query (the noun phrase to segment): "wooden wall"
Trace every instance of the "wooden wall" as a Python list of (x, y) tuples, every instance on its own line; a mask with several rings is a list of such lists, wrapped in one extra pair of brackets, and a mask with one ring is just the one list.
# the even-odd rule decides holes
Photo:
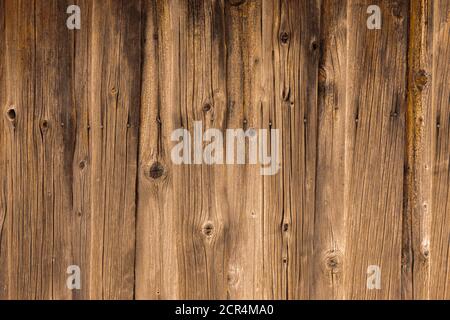
[[(0, 299), (450, 299), (450, 0), (304, 0), (47, 0), (0, 0)], [(202, 121), (204, 128), (280, 129), (282, 170), (276, 175), (263, 176), (257, 165), (175, 165), (171, 159), (171, 134), (177, 127), (192, 130), (194, 121)], [(379, 5), (383, 17), (381, 30), (371, 30), (366, 27), (368, 5)], [(81, 7), (81, 30), (68, 30), (66, 8), (73, 3)], [(81, 290), (69, 290), (66, 285), (69, 265), (80, 266)], [(381, 267), (381, 289), (366, 288), (369, 265)]]

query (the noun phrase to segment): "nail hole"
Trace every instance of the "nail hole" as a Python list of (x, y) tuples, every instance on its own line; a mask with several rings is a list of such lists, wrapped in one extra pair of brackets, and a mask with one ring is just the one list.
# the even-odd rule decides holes
[(319, 46), (317, 42), (318, 41), (314, 41), (311, 43), (311, 47), (313, 51), (317, 50)]
[(40, 123), (40, 128), (42, 133), (48, 132), (47, 131), (49, 128), (49, 122), (46, 120), (41, 120)]
[(205, 113), (211, 110), (211, 105), (208, 103), (207, 103), (203, 106), (203, 110)]
[(8, 110), (7, 113), (7, 117), (8, 117), (10, 121), (14, 121), (16, 118), (16, 113), (15, 109), (12, 108)]

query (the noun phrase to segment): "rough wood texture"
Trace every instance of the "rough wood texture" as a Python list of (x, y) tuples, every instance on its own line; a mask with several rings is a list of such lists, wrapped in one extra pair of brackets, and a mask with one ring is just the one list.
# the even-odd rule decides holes
[[(1, 1), (1, 57), (2, 144), (1, 244), (1, 272), (0, 298), (44, 299), (115, 298), (132, 299), (134, 294), (135, 219), (136, 180), (140, 92), (141, 18), (140, 1), (89, 1), (79, 2), (83, 15), (83, 32), (69, 31), (65, 25), (67, 1)], [(79, 265), (82, 271), (82, 289), (71, 291), (66, 288), (67, 269), (68, 265)]]
[[(0, 299), (450, 299), (450, 2), (446, 0), (344, 0), (101, 0), (49, 0), (0, 0)], [(171, 159), (171, 133), (180, 127), (193, 131), (195, 121), (202, 121), (202, 129), (280, 129), (282, 170), (274, 176), (261, 176), (259, 164), (175, 165)], [(81, 6), (81, 30), (67, 30), (67, 7), (73, 4)], [(68, 290), (66, 267), (77, 264), (81, 270), (81, 290)], [(367, 29), (368, 5), (379, 5), (382, 16), (381, 30)], [(381, 289), (367, 289), (367, 269), (371, 264), (381, 267)]]
[(449, 299), (450, 271), (450, 223), (449, 219), (450, 183), (449, 177), (450, 171), (450, 81), (449, 77), (450, 45), (450, 3), (444, 0), (432, 1), (412, 1), (411, 8), (409, 70), (409, 88), (407, 149), (406, 196), (407, 203), (403, 226), (403, 298), (408, 299)]

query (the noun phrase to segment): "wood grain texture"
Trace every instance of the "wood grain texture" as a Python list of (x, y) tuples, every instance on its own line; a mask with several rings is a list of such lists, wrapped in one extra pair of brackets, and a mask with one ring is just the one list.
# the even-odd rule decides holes
[[(449, 82), (450, 28), (450, 2), (446, 0), (344, 0), (101, 0), (0, 0), (0, 299), (450, 299), (450, 89)], [(276, 175), (260, 175), (260, 164), (205, 164), (177, 165), (171, 160), (173, 130), (184, 128), (194, 137), (194, 126), (202, 123), (201, 133), (213, 128), (225, 133), (226, 129), (279, 129), (281, 169)], [(68, 5), (81, 6), (81, 30), (69, 30), (66, 26)], [(377, 5), (381, 8), (382, 29), (369, 30), (366, 25), (369, 5)], [(367, 289), (367, 269), (371, 264), (381, 267), (381, 289)], [(69, 290), (66, 285), (69, 265), (80, 266), (81, 290)]]
[[(367, 20), (367, 7), (371, 4), (367, 1), (351, 1), (348, 13), (348, 44), (347, 101), (349, 120), (346, 124), (348, 156), (346, 175), (349, 191), (346, 201), (347, 207), (346, 263), (347, 267), (344, 277), (344, 284), (349, 291), (346, 298), (369, 298), (396, 299), (400, 298), (401, 242), (401, 223), (403, 204), (403, 176), (406, 98), (406, 64), (404, 60), (407, 55), (407, 20), (408, 10), (407, 1), (378, 3), (383, 13), (382, 30), (371, 30), (359, 27)], [(384, 279), (380, 290), (367, 290), (365, 283), (367, 269), (370, 264), (380, 266)]]
[(407, 142), (408, 146), (407, 179), (407, 209), (404, 222), (403, 284), (403, 299), (449, 299), (448, 286), (450, 281), (449, 264), (450, 227), (448, 219), (449, 183), (448, 179), (450, 170), (449, 161), (449, 133), (448, 129), (450, 97), (448, 72), (449, 68), (449, 27), (450, 7), (448, 1), (412, 1), (411, 8), (409, 71), (409, 93)]
[[(431, 72), (432, 76), (431, 103), (426, 106), (432, 109), (431, 118), (427, 125), (427, 130), (431, 131), (432, 173), (431, 200), (432, 220), (429, 237), (424, 238), (425, 242), (420, 251), (425, 258), (430, 257), (430, 272), (429, 299), (450, 299), (450, 221), (449, 217), (450, 203), (450, 82), (449, 71), (450, 49), (450, 3), (446, 1), (434, 1), (433, 6), (433, 26), (432, 67)], [(423, 165), (427, 165), (426, 161)]]
[(336, 1), (323, 1), (322, 6), (322, 11), (320, 37), (321, 54), (318, 72), (318, 122), (316, 178), (314, 238), (314, 275), (313, 298), (320, 299), (343, 299), (346, 293), (343, 280), (346, 226), (346, 200), (348, 189), (348, 184), (346, 178), (347, 141), (346, 136), (346, 123), (353, 120), (348, 118), (347, 105), (347, 21), (348, 3), (343, 4)]
[[(141, 18), (139, 1), (79, 2), (84, 13), (82, 22), (85, 32), (72, 32), (65, 27), (67, 2), (54, 0), (49, 2), (31, 1), (2, 1), (2, 79), (2, 168), (1, 261), (2, 271), (1, 298), (44, 299), (115, 298), (132, 299), (134, 294), (135, 212), (135, 195), (140, 87), (140, 54)], [(71, 265), (79, 265), (82, 271), (82, 289), (71, 291), (66, 288), (67, 267)]]

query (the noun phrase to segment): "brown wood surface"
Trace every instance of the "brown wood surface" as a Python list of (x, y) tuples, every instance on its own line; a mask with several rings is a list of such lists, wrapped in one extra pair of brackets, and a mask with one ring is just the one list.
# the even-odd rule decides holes
[[(450, 299), (450, 0), (306, 0), (48, 0), (0, 0), (0, 299)], [(192, 132), (197, 120), (207, 129), (279, 129), (281, 138), (281, 171), (275, 175), (261, 175), (259, 164), (176, 165), (171, 161), (172, 131), (182, 127)], [(381, 30), (371, 30), (366, 27), (368, 5), (379, 5), (382, 17)], [(81, 30), (68, 30), (66, 7), (73, 4), (81, 7)], [(78, 265), (81, 271), (81, 289), (67, 289), (67, 266)], [(369, 289), (366, 285), (370, 264), (381, 268), (381, 289)]]

